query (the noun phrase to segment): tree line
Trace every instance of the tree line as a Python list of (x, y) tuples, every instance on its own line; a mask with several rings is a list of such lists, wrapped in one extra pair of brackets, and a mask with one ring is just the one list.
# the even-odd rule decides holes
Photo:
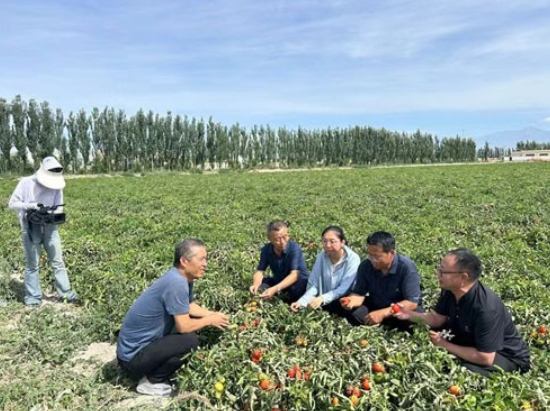
[(517, 142), (516, 147), (516, 151), (533, 150), (549, 150), (550, 148), (550, 143), (546, 143), (533, 141), (526, 140), (528, 141), (521, 141)]
[(102, 110), (95, 108), (89, 113), (82, 109), (65, 117), (61, 109), (53, 110), (48, 102), (39, 103), (32, 99), (26, 102), (18, 95), (10, 102), (0, 97), (0, 172), (23, 172), (34, 168), (30, 160), (55, 154), (69, 172), (104, 172), (158, 170), (183, 170), (309, 167), (318, 166), (354, 166), (384, 164), (402, 164), (475, 161), (477, 154), (475, 142), (469, 138), (456, 137), (440, 139), (436, 136), (418, 131), (412, 134), (395, 132), (366, 126), (309, 130), (299, 127), (294, 131), (285, 127), (255, 126), (248, 129), (236, 123), (229, 126), (217, 122), (168, 113), (161, 115), (140, 109), (130, 117), (124, 111), (107, 107)]

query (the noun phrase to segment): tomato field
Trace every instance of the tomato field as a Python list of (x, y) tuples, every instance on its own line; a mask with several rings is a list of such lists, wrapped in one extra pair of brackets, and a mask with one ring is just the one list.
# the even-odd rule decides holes
[[(112, 342), (125, 314), (134, 299), (172, 264), (174, 243), (185, 237), (199, 237), (208, 244), (209, 265), (205, 278), (196, 283), (197, 303), (229, 314), (233, 325), (224, 332), (205, 328), (200, 333), (202, 344), (177, 376), (179, 394), (161, 407), (165, 409), (268, 410), (495, 410), (550, 410), (550, 336), (545, 328), (550, 325), (550, 201), (550, 164), (511, 164), (316, 170), (263, 173), (165, 174), (67, 179), (65, 198), (68, 222), (60, 228), (65, 258), (72, 284), (84, 303), (82, 307), (62, 309), (46, 305), (32, 311), (21, 304), (21, 279), (25, 269), (18, 222), (6, 205), (17, 180), (0, 179), (0, 298), (8, 301), (0, 310), (0, 410), (114, 409), (121, 400), (135, 396), (130, 382), (119, 375), (115, 367), (104, 367), (92, 376), (75, 375), (68, 365), (75, 352), (94, 342)], [(347, 322), (320, 311), (304, 310), (292, 314), (287, 305), (276, 299), (265, 302), (250, 299), (248, 289), (265, 237), (265, 225), (276, 217), (290, 222), (290, 236), (302, 246), (309, 270), (321, 248), (321, 231), (330, 224), (342, 225), (353, 249), (365, 258), (365, 237), (371, 232), (385, 229), (396, 236), (397, 251), (411, 257), (419, 269), (425, 309), (432, 308), (440, 292), (434, 271), (446, 250), (465, 246), (478, 254), (485, 265), (481, 280), (503, 298), (531, 351), (532, 369), (528, 374), (499, 374), (488, 380), (460, 367), (455, 358), (430, 343), (425, 326), (417, 325), (412, 335), (374, 327), (351, 327)], [(51, 276), (43, 260), (42, 285), (51, 289)]]

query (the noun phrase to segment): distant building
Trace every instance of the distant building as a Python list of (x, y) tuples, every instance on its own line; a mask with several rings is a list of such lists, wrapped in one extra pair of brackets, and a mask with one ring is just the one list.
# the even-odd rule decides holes
[(550, 161), (550, 150), (522, 150), (520, 151), (512, 151), (509, 157), (504, 157), (504, 161)]

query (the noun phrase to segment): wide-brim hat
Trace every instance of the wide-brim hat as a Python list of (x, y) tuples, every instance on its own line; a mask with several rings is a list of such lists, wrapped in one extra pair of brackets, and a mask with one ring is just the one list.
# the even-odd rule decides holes
[(65, 181), (63, 175), (63, 168), (60, 164), (55, 157), (47, 157), (42, 160), (41, 165), (36, 174), (38, 182), (42, 185), (48, 188), (53, 189), (63, 189), (65, 186)]

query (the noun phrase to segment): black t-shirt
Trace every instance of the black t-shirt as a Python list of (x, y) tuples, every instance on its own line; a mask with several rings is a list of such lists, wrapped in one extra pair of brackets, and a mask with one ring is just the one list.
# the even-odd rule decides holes
[(530, 354), (516, 327), (512, 321), (510, 313), (501, 300), (492, 290), (477, 281), (464, 296), (462, 296), (457, 303), (455, 296), (448, 290), (443, 290), (435, 309), (438, 314), (448, 317), (448, 322), (444, 328), (449, 328), (454, 337), (450, 341), (458, 345), (475, 347), (478, 351), (486, 353), (495, 352), (523, 367), (529, 364)]

